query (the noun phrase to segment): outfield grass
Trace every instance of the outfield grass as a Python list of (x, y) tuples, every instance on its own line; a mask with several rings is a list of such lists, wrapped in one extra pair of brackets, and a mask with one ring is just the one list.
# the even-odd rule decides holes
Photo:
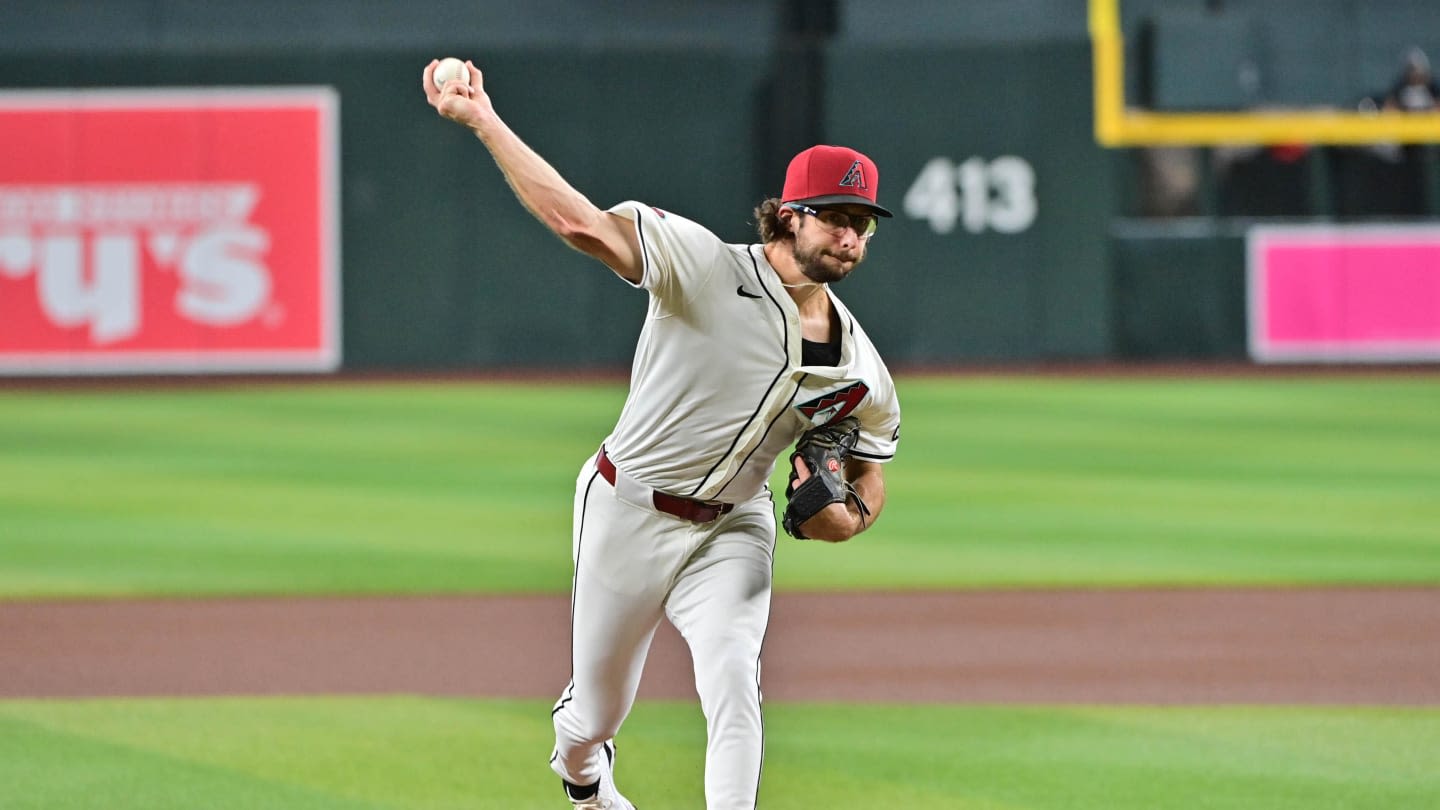
[[(780, 705), (767, 710), (767, 759), (759, 805), (767, 810), (813, 810), (820, 807), (993, 810), (1190, 810), (1208, 808), (1271, 810), (1418, 810), (1434, 807), (1440, 781), (1432, 756), (1440, 747), (1440, 710), (1358, 708), (947, 707)], [(551, 742), (548, 704), (531, 701), (478, 701), (396, 697), (373, 698), (0, 702), (0, 805), (10, 810), (268, 810), (552, 810), (566, 805), (545, 761)], [(679, 703), (642, 703), (620, 739), (620, 785), (646, 810), (699, 810), (704, 731), (697, 707)]]
[[(621, 385), (381, 384), (0, 392), (0, 598), (167, 594), (563, 592), (569, 581), (569, 506), (575, 470), (611, 425), (625, 393)], [(1440, 583), (1440, 378), (1144, 379), (983, 378), (899, 380), (905, 411), (901, 457), (889, 468), (890, 505), (880, 528), (845, 547), (783, 541), (776, 561), (780, 588), (843, 588), (1416, 583)], [(1440, 797), (1440, 710), (1432, 708), (769, 705), (761, 808), (795, 810), (832, 806), (980, 810), (1421, 810)], [(551, 744), (548, 702), (397, 697), (0, 701), (0, 808), (7, 810), (379, 810), (564, 807), (544, 760)], [(621, 734), (622, 784), (645, 810), (699, 810), (704, 723), (693, 703), (641, 702)]]
[[(562, 592), (568, 587), (570, 499), (577, 467), (609, 429), (623, 402), (624, 386), (456, 382), (105, 390), (0, 391), (0, 598), (163, 594)], [(844, 547), (783, 542), (777, 560), (777, 586), (787, 589), (1386, 583), (1440, 583), (1440, 378), (1075, 379), (1000, 377), (899, 379), (905, 415), (900, 456), (888, 469), (889, 507), (877, 530)]]

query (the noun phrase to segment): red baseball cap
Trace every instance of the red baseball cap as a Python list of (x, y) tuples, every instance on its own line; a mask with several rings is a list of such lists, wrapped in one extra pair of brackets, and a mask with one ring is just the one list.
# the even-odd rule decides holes
[(788, 167), (781, 199), (782, 203), (796, 202), (811, 205), (842, 204), (860, 204), (873, 210), (880, 216), (893, 217), (891, 212), (877, 204), (878, 170), (874, 162), (865, 155), (848, 147), (829, 145), (817, 145), (803, 151), (793, 158)]

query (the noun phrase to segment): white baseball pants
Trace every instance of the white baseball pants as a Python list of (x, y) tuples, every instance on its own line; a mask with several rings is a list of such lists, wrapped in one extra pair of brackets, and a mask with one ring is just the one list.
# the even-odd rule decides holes
[(763, 753), (759, 657), (769, 615), (776, 523), (768, 489), (712, 522), (699, 525), (653, 509), (641, 488), (619, 471), (616, 487), (599, 475), (592, 456), (577, 479), (572, 545), (574, 576), (572, 591), (572, 678), (552, 712), (557, 744), (551, 766), (561, 777), (579, 786), (596, 783), (604, 767), (600, 744), (616, 735), (633, 704), (648, 650), (662, 615), (669, 619), (689, 645), (695, 673), (696, 688), (707, 724), (705, 791), (707, 810), (752, 810), (756, 804)]

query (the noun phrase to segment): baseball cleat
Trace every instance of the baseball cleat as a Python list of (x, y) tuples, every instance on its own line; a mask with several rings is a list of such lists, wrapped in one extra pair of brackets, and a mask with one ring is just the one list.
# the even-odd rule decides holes
[(607, 741), (601, 745), (605, 757), (601, 779), (595, 784), (587, 786), (578, 786), (564, 781), (565, 793), (576, 810), (637, 810), (631, 802), (618, 792), (614, 784), (615, 747), (612, 741)]

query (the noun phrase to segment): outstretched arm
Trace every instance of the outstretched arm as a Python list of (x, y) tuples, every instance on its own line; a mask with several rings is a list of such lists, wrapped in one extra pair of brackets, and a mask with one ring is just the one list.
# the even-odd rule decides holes
[(458, 78), (449, 80), (441, 90), (433, 85), (433, 75), (439, 60), (432, 60), (423, 71), (422, 82), (428, 103), (442, 116), (469, 128), (487, 148), (520, 202), (540, 221), (572, 247), (599, 260), (627, 281), (639, 284), (643, 269), (643, 259), (633, 222), (601, 210), (572, 186), (547, 162), (520, 139), (496, 113), (483, 85), (482, 73), (469, 60), (465, 63), (469, 73), (469, 84)]

